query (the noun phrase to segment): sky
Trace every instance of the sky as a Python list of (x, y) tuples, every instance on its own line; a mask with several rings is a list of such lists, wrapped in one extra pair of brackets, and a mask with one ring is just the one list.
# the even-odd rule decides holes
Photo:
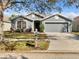
[[(60, 13), (66, 16), (71, 16), (69, 15), (76, 17), (74, 16), (78, 16), (79, 14), (79, 8), (77, 8), (73, 6), (67, 7), (63, 7), (63, 3), (61, 2), (56, 4), (57, 6), (61, 6), (62, 8), (62, 12)], [(28, 14), (22, 10), (21, 11), (20, 13), (10, 10), (9, 9), (7, 13), (7, 9), (6, 11), (5, 9), (4, 14), (9, 16), (13, 14), (17, 14), (15, 13), (25, 15)], [(58, 13), (60, 12), (52, 10), (50, 13), (51, 14)], [(33, 7), (33, 6), (32, 5), (32, 7)]]

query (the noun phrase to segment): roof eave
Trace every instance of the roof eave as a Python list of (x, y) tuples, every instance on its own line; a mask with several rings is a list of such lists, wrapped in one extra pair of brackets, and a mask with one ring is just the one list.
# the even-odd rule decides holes
[(43, 21), (52, 17), (57, 16), (58, 16), (67, 20), (68, 21), (72, 22), (73, 21), (61, 15), (57, 14), (54, 15), (52, 15), (43, 19), (42, 21)]
[(34, 20), (31, 20), (27, 18), (22, 16), (19, 16), (11, 20), (12, 21), (20, 17), (26, 19), (27, 19), (27, 20), (32, 22)]

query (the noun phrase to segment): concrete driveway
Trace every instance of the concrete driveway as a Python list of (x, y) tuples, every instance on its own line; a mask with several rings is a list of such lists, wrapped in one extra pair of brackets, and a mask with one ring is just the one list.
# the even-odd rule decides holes
[(78, 41), (79, 37), (73, 34), (67, 33), (45, 33), (47, 34), (50, 41), (50, 42), (48, 50), (79, 50), (79, 39)]

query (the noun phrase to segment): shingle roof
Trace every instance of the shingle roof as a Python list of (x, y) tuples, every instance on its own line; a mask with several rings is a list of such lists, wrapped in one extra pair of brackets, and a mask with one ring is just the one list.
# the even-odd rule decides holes
[(23, 18), (27, 20), (32, 22), (33, 20), (27, 18), (27, 17), (22, 16), (18, 16), (11, 20), (11, 21), (16, 19), (19, 18)]
[(72, 20), (60, 14), (57, 14), (46, 16), (43, 15), (38, 13), (30, 13), (25, 16), (20, 15), (22, 16), (18, 16), (13, 19), (12, 20), (16, 19), (20, 17), (30, 21), (34, 21), (33, 20), (28, 18), (29, 15), (34, 14), (40, 17), (42, 17), (42, 21), (43, 21), (55, 16), (58, 16), (66, 20), (71, 22)]
[(58, 16), (68, 21), (73, 21), (68, 18), (64, 16), (59, 14), (54, 14), (56, 15), (51, 15), (47, 17), (42, 20), (43, 21), (55, 16)]
[(45, 16), (41, 14), (34, 12), (28, 14), (25, 16), (28, 16), (32, 14), (33, 14), (42, 18), (46, 17)]

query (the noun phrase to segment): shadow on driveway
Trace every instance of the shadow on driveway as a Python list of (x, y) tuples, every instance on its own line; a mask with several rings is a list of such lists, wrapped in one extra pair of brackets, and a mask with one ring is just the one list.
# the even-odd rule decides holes
[(76, 35), (72, 37), (71, 36), (67, 37), (70, 39), (79, 40), (79, 35)]

